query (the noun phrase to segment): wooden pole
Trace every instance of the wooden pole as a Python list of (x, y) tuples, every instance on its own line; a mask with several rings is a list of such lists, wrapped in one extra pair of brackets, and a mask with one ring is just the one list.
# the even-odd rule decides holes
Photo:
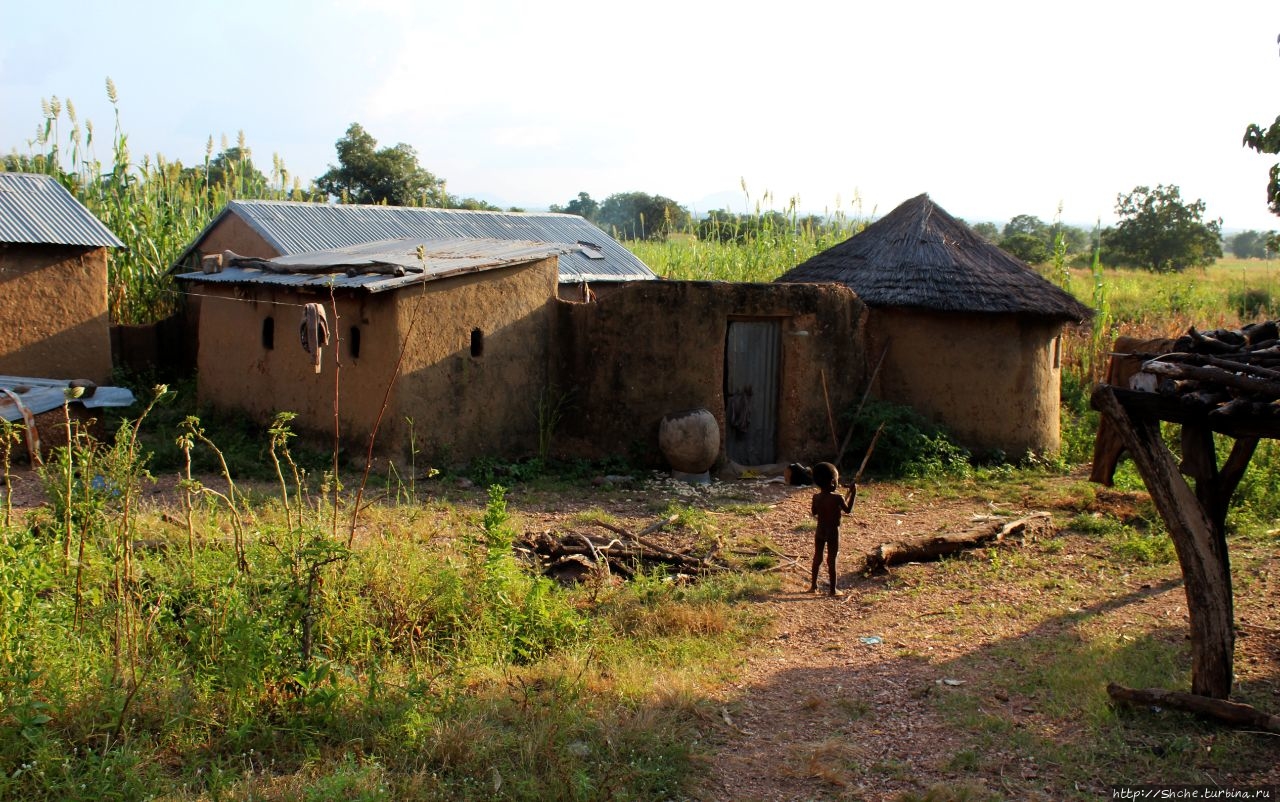
[(848, 447), (855, 426), (856, 420), (864, 406), (874, 385), (875, 380), (887, 355), (890, 343), (886, 343), (879, 359), (869, 378), (863, 395), (850, 423), (850, 427), (843, 442), (838, 451), (834, 464), (838, 467)]
[[(1162, 439), (1158, 419), (1127, 409), (1111, 386), (1101, 385), (1092, 394), (1091, 405), (1115, 423), (1173, 540), (1183, 575), (1191, 629), (1192, 655), (1192, 694), (1226, 700), (1232, 687), (1234, 638), (1231, 582), (1222, 532), (1216, 531), (1211, 515), (1180, 473), (1179, 466)], [(1197, 455), (1193, 460), (1215, 459), (1212, 455)]]
[(838, 450), (839, 446), (832, 408), (828, 390), (828, 386), (825, 374), (825, 369), (820, 373), (824, 397), (829, 423), (829, 427), (833, 442), (833, 448)]
[(861, 479), (874, 450), (881, 433), (884, 427), (884, 422), (881, 422), (876, 431), (859, 468), (852, 481), (854, 485)]

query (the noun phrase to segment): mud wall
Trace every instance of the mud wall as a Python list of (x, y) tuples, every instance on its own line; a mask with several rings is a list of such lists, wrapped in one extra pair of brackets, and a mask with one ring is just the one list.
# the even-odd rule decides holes
[[(269, 423), (277, 411), (296, 412), (295, 428), (331, 440), (334, 428), (335, 357), (340, 358), (339, 419), (345, 443), (362, 447), (381, 407), (382, 393), (398, 352), (396, 301), (393, 294), (373, 295), (340, 293), (336, 296), (337, 320), (328, 296), (265, 285), (228, 286), (196, 283), (196, 290), (204, 295), (200, 319), (197, 384), (200, 403), (224, 410), (238, 410), (259, 423)], [(331, 332), (330, 346), (322, 350), (322, 373), (315, 374), (310, 357), (301, 347), (299, 333), (303, 310), (300, 305), (313, 301), (325, 305)], [(353, 353), (352, 327), (360, 329), (359, 357)]]
[(1040, 454), (1055, 452), (1060, 447), (1060, 322), (1004, 315), (961, 315), (912, 309), (874, 308), (868, 318), (871, 359), (877, 359), (887, 343), (889, 349), (877, 380), (877, 395), (886, 400), (909, 405), (931, 419), (948, 427), (963, 444), (980, 451), (998, 449), (1015, 459), (1030, 451)]
[[(335, 347), (341, 359), (338, 390), (343, 443), (362, 456), (396, 369), (403, 338), (408, 337), (403, 363), (379, 428), (377, 453), (402, 459), (409, 455), (409, 417), (422, 458), (466, 459), (483, 454), (514, 456), (537, 446), (537, 394), (547, 382), (548, 305), (555, 292), (558, 265), (554, 257), (531, 264), (497, 269), (374, 295), (338, 293), (336, 322), (328, 297), (264, 285), (196, 285), (204, 295), (200, 319), (198, 384), (200, 401), (222, 409), (240, 410), (263, 424), (283, 409), (297, 413), (295, 428), (329, 439), (334, 427)], [(303, 303), (323, 302), (335, 341), (325, 351), (320, 375), (298, 341)], [(264, 329), (271, 317), (272, 348), (266, 347)], [(480, 353), (472, 356), (473, 331), (479, 331)], [(418, 316), (410, 335), (415, 306)]]
[(4, 335), (0, 340), (0, 374), (50, 378), (82, 378), (105, 384), (110, 380), (112, 369), (107, 298), (107, 249), (68, 246), (0, 244), (0, 321)]
[[(397, 390), (397, 413), (389, 424), (387, 447), (407, 457), (409, 428), (405, 418), (413, 418), (414, 439), (427, 457), (443, 462), (488, 455), (511, 458), (536, 453), (538, 441), (538, 404), (549, 384), (551, 308), (558, 284), (558, 260), (552, 257), (533, 263), (427, 283), (419, 318), (405, 358), (405, 369)], [(400, 332), (407, 332), (418, 288), (403, 292), (398, 311)]]
[(825, 372), (832, 406), (838, 412), (856, 401), (863, 388), (866, 364), (862, 323), (865, 307), (849, 289), (841, 285), (767, 284), (648, 281), (622, 286), (588, 304), (557, 302), (555, 385), (569, 402), (568, 412), (555, 437), (555, 452), (568, 456), (600, 457), (617, 454), (630, 455), (660, 465), (656, 434), (663, 415), (694, 407), (705, 407), (715, 415), (721, 429), (721, 461), (724, 457), (726, 339), (730, 320), (775, 319), (781, 324), (781, 345), (776, 446), (778, 461), (831, 459), (834, 454), (821, 381)]
[(193, 262), (191, 267), (194, 271), (199, 269), (201, 257), (205, 255), (220, 254), (225, 250), (230, 250), (239, 255), (263, 258), (272, 258), (281, 255), (277, 250), (267, 243), (265, 239), (235, 214), (228, 214), (200, 240), (196, 244), (196, 251), (191, 258)]

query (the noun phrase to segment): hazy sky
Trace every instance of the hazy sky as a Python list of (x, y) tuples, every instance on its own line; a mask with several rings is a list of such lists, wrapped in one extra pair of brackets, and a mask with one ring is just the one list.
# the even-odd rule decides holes
[(118, 89), (120, 119), (135, 158), (156, 153), (191, 164), (202, 162), (206, 140), (245, 134), (256, 163), (269, 173), (273, 152), (306, 184), (335, 161), (334, 142), (357, 120), (384, 146), (405, 141), (454, 194), (538, 210), (588, 191), (595, 198), (632, 190), (667, 195), (699, 213), (720, 207), (746, 211), (745, 181), (753, 206), (768, 191), (779, 209), (794, 195), (804, 210), (881, 214), (922, 191), (960, 218), (1001, 222), (1022, 213), (1081, 224), (1113, 221), (1116, 196), (1138, 185), (1177, 184), (1187, 200), (1201, 199), (1226, 228), (1280, 229), (1265, 205), (1265, 178), (1273, 161), (1240, 146), (1247, 123), (1267, 124), (1280, 114), (1280, 2), (1093, 2), (718, 2), (526, 2), (355, 0), (154, 3), (118, 0), (110, 2), (7, 3), (0, 43), (0, 151), (25, 150), (41, 119), (41, 98), (71, 98), (81, 119), (92, 119), (104, 161), (114, 120), (103, 85), (109, 75)]

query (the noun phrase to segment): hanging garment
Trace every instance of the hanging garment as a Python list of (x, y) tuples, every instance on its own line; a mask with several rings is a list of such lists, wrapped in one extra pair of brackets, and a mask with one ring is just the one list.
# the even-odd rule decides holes
[(330, 335), (326, 312), (322, 304), (318, 303), (309, 303), (305, 305), (300, 329), (300, 339), (303, 350), (311, 356), (314, 372), (318, 374), (321, 370), (322, 347), (329, 344)]
[(750, 427), (752, 387), (748, 386), (740, 391), (730, 394), (726, 406), (726, 419), (731, 428), (738, 433), (745, 433)]

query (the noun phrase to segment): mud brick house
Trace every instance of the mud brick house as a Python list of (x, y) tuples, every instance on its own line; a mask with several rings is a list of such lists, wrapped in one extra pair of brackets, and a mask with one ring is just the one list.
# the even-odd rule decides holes
[[(464, 460), (479, 456), (521, 457), (549, 444), (557, 456), (639, 455), (658, 463), (657, 434), (663, 416), (698, 407), (710, 409), (720, 426), (723, 462), (750, 465), (831, 459), (836, 451), (829, 412), (856, 404), (872, 374), (877, 395), (915, 408), (946, 425), (971, 447), (1016, 455), (1057, 450), (1062, 326), (1088, 317), (1090, 311), (920, 195), (850, 239), (767, 284), (658, 280), (613, 241), (572, 215), (504, 215), (365, 207), (233, 202), (188, 251), (188, 265), (202, 254), (225, 254), (224, 264), (178, 277), (200, 299), (198, 377), (201, 401), (268, 421), (277, 410), (296, 411), (300, 428), (332, 433), (335, 380), (330, 350), (317, 374), (297, 338), (307, 304), (324, 307), (342, 366), (337, 391), (345, 440), (363, 446), (380, 415), (379, 453), (406, 458), (412, 418), (414, 440), (430, 460)], [(424, 220), (420, 213), (443, 214), (438, 220), (478, 220), (504, 236), (483, 236), (474, 229), (400, 237), (402, 229), (353, 225), (353, 221)], [(393, 233), (393, 238), (302, 252), (299, 242), (330, 242), (340, 236)], [(530, 230), (530, 221), (541, 216), (569, 228)], [(599, 293), (563, 291), (585, 277)]]
[[(215, 272), (189, 272), (178, 279), (200, 295), (198, 390), (200, 401), (266, 422), (279, 410), (295, 411), (297, 427), (317, 433), (332, 433), (335, 383), (345, 441), (363, 447), (381, 414), (377, 451), (400, 460), (408, 456), (410, 418), (415, 441), (430, 460), (463, 460), (486, 455), (516, 456), (535, 452), (546, 431), (548, 404), (560, 407), (554, 453), (592, 458), (628, 452), (656, 459), (656, 435), (662, 416), (692, 407), (707, 407), (729, 434), (725, 458), (745, 465), (792, 457), (833, 457), (821, 379), (831, 377), (831, 403), (844, 406), (863, 381), (862, 305), (847, 287), (644, 280), (621, 285), (590, 302), (560, 299), (561, 259), (574, 257), (576, 245), (478, 239), (426, 240), (404, 239), (271, 259), (231, 257)], [(301, 347), (298, 332), (310, 303), (324, 307), (331, 339), (318, 362)], [(340, 358), (340, 378), (335, 376), (334, 348)]]
[(411, 426), (417, 443), (435, 443), (460, 460), (487, 454), (526, 453), (537, 446), (536, 399), (549, 382), (551, 320), (559, 275), (557, 256), (565, 248), (544, 243), (486, 239), (399, 239), (272, 259), (232, 258), (217, 272), (186, 273), (177, 278), (203, 296), (199, 320), (198, 393), (202, 404), (242, 412), (265, 424), (280, 410), (295, 412), (297, 428), (333, 437), (335, 390), (343, 441), (363, 451), (378, 420), (381, 451), (407, 457)]
[(930, 200), (925, 194), (907, 201), (859, 233), (783, 274), (777, 282), (836, 282), (851, 288), (867, 306), (867, 352), (874, 365), (884, 355), (874, 390), (880, 398), (910, 406), (951, 429), (967, 445), (982, 450), (1000, 449), (1012, 458), (1030, 452), (1053, 453), (1060, 447), (1060, 384), (1063, 325), (1088, 320), (1092, 311), (1018, 260), (985, 240)]
[(109, 249), (123, 247), (123, 243), (51, 176), (0, 172), (0, 374), (57, 379), (85, 379), (104, 384), (111, 376), (112, 364), (109, 327), (107, 262)]

